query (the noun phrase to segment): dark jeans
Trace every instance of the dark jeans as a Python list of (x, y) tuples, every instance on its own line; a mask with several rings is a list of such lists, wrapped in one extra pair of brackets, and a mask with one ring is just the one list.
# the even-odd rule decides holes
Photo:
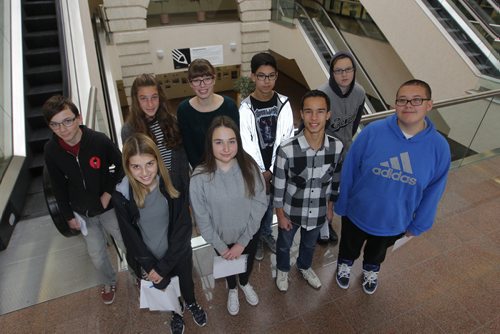
[(363, 263), (365, 265), (375, 265), (379, 266), (385, 259), (387, 249), (395, 243), (397, 239), (401, 238), (404, 234), (404, 233), (394, 236), (375, 236), (367, 233), (358, 228), (348, 217), (344, 216), (342, 218), (342, 226), (338, 260), (339, 258), (339, 263), (346, 262), (345, 260), (354, 262), (359, 256), (364, 243), (365, 243)]
[[(247, 271), (236, 275), (227, 276), (226, 279), (229, 289), (235, 289), (237, 286), (237, 277), (238, 275), (240, 285), (244, 286), (248, 283), (250, 275), (252, 271), (254, 262), (255, 255), (257, 248), (258, 241), (260, 236), (258, 231), (249, 242), (241, 254), (248, 254), (247, 263)], [(228, 245), (229, 248), (233, 246), (233, 244)], [(216, 251), (217, 254), (220, 255), (220, 253)]]
[(308, 269), (311, 267), (316, 243), (319, 236), (321, 226), (320, 226), (308, 231), (296, 224), (292, 224), (292, 229), (289, 231), (279, 228), (278, 229), (277, 247), (276, 253), (277, 269), (284, 272), (290, 272), (290, 250), (297, 230), (300, 229), (301, 236), (299, 248), (299, 255), (297, 259), (297, 267), (300, 269)]

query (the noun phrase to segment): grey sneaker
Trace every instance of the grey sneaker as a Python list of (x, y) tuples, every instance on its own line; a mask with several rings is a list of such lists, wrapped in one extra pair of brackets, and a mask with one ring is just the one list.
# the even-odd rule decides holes
[(279, 291), (286, 292), (288, 289), (288, 272), (284, 272), (277, 269), (276, 284), (279, 290)]
[(303, 278), (307, 281), (309, 285), (316, 289), (319, 289), (321, 286), (321, 282), (317, 275), (316, 274), (312, 269), (313, 268), (304, 269), (300, 269), (299, 267), (299, 270), (302, 274)]
[(255, 259), (259, 261), (263, 260), (264, 256), (264, 250), (263, 241), (259, 239), (257, 243), (257, 249), (255, 255)]
[(272, 235), (265, 235), (261, 236), (261, 241), (263, 241), (266, 245), (271, 251), (271, 252), (276, 253), (276, 241)]

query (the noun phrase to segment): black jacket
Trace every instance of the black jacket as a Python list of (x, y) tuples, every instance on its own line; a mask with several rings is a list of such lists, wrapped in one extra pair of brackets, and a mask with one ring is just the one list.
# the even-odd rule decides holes
[(170, 276), (175, 276), (172, 271), (180, 261), (185, 261), (186, 257), (191, 257), (192, 253), (191, 244), (192, 225), (188, 207), (187, 190), (177, 188), (180, 192), (179, 198), (174, 199), (169, 196), (162, 181), (160, 183), (160, 191), (167, 200), (169, 209), (168, 248), (166, 253), (161, 259), (157, 259), (149, 250), (143, 240), (138, 224), (140, 217), (139, 210), (132, 194), (132, 189), (128, 183), (128, 179), (124, 178), (122, 182), (117, 188), (112, 197), (112, 201), (114, 205), (122, 236), (127, 252), (127, 257), (133, 259), (148, 273), (153, 269), (165, 279), (159, 284), (165, 286), (154, 286), (158, 288), (164, 288), (170, 280)]
[[(44, 150), (45, 165), (49, 173), (53, 190), (62, 215), (67, 221), (74, 218), (73, 210), (82, 215), (93, 216), (98, 215), (111, 208), (111, 204), (104, 210), (99, 197), (105, 192), (113, 194), (116, 184), (123, 176), (123, 172), (121, 160), (121, 153), (117, 147), (105, 134), (80, 126), (82, 134), (78, 156), (72, 154), (63, 149), (58, 142), (58, 138), (55, 134), (45, 145)], [(115, 165), (114, 172), (109, 171), (111, 165)]]

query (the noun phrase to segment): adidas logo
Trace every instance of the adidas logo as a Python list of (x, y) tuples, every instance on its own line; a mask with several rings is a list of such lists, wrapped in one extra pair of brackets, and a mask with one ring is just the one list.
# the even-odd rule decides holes
[(375, 167), (371, 170), (375, 174), (392, 180), (397, 181), (411, 185), (415, 185), (417, 181), (416, 178), (403, 174), (403, 172), (409, 174), (413, 174), (412, 168), (408, 152), (404, 152), (398, 156), (389, 158), (389, 161), (385, 161), (379, 164), (385, 168)]

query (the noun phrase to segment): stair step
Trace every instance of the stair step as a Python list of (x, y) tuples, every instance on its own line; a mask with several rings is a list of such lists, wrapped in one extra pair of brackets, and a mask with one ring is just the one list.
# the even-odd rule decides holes
[(25, 51), (25, 55), (33, 56), (55, 54), (59, 54), (60, 49), (58, 48), (60, 47), (47, 47), (45, 48), (38, 48), (30, 50)]
[(33, 156), (30, 162), (29, 167), (30, 169), (43, 168), (45, 164), (45, 162), (43, 153), (38, 153)]
[(29, 32), (25, 33), (24, 38), (25, 44), (28, 50), (31, 50), (41, 48), (54, 47), (58, 47), (59, 43), (59, 39), (58, 32), (51, 30), (53, 31)]
[(25, 17), (45, 15), (54, 15), (56, 12), (55, 2), (53, 1), (30, 1), (28, 2), (24, 2), (23, 4), (24, 14), (25, 12)]
[(52, 136), (52, 132), (47, 126), (45, 127), (40, 128), (30, 131), (30, 132), (27, 139), (29, 143), (31, 143), (49, 140)]
[(31, 108), (36, 107), (43, 105), (47, 99), (54, 95), (59, 94), (63, 95), (63, 88), (61, 83), (56, 84), (45, 85), (38, 87), (33, 87), (29, 88), (25, 94), (27, 103), (27, 106)]
[(26, 108), (25, 111), (25, 116), (28, 123), (31, 127), (32, 128), (39, 128), (46, 127), (47, 125), (45, 119), (43, 115), (43, 112), (41, 107), (30, 109), (32, 108)]
[(37, 16), (32, 16), (24, 18), (24, 25), (27, 32), (44, 31), (57, 30), (57, 15), (39, 15)]
[(33, 87), (28, 90), (27, 95), (31, 96), (35, 95), (48, 94), (55, 92), (59, 92), (62, 91), (62, 84), (60, 83), (56, 83), (58, 84), (45, 85), (37, 87)]
[(60, 72), (62, 68), (63, 67), (59, 64), (55, 65), (53, 65), (43, 66), (33, 67), (26, 70), (25, 72), (27, 75), (42, 74), (57, 72)]

